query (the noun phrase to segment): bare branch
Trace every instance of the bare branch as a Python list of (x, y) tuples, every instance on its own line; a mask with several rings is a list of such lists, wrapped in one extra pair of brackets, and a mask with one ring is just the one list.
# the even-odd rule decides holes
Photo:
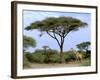
[(61, 45), (55, 34), (55, 32), (53, 32), (54, 37), (56, 40), (59, 46)]
[(48, 35), (55, 39), (55, 37), (51, 35), (48, 31), (46, 31)]

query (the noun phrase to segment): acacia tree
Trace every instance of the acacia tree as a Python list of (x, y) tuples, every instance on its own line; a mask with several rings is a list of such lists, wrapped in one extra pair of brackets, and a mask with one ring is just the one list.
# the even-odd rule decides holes
[(47, 49), (48, 48), (50, 47), (46, 45), (42, 47), (44, 50), (45, 55), (47, 52), (46, 53)]
[(75, 31), (79, 30), (80, 27), (83, 27), (87, 25), (87, 23), (81, 21), (81, 20), (74, 18), (70, 17), (66, 17), (62, 16), (60, 17), (49, 17), (43, 20), (34, 22), (29, 26), (24, 29), (28, 30), (37, 29), (41, 31), (41, 32), (45, 32), (54, 39), (56, 40), (60, 48), (60, 52), (61, 62), (63, 62), (63, 47), (65, 38), (69, 32)]
[(88, 40), (87, 42), (83, 42), (77, 45), (76, 45), (78, 49), (82, 51), (85, 50), (87, 53), (89, 48), (89, 47), (91, 44)]
[(27, 48), (31, 47), (35, 47), (36, 45), (36, 41), (32, 38), (24, 35), (23, 38), (23, 42), (24, 52)]
[(49, 62), (49, 55), (48, 54), (50, 53), (47, 53), (47, 48), (49, 48), (49, 46), (45, 45), (42, 47), (44, 50), (44, 52), (46, 56), (45, 61), (48, 62)]

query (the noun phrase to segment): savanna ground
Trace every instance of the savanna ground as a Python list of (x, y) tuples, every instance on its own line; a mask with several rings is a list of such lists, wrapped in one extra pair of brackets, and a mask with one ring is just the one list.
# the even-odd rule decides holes
[(51, 54), (47, 54), (49, 53), (49, 51), (47, 51), (48, 53), (44, 54), (44, 51), (42, 50), (38, 50), (33, 53), (29, 53), (29, 52), (24, 53), (24, 61), (23, 68), (26, 69), (42, 68), (52, 68), (67, 67), (78, 67), (87, 66), (91, 66), (91, 64), (90, 53), (84, 53), (86, 52), (81, 53), (83, 57), (81, 61), (76, 60), (75, 55), (75, 54), (70, 51), (68, 51), (63, 53), (63, 57), (65, 61), (62, 63), (60, 63), (60, 56), (59, 56), (57, 51), (53, 50), (55, 51), (50, 52), (50, 53)]
[(86, 66), (90, 66), (90, 60), (88, 59), (86, 60), (82, 60), (82, 62), (73, 62), (58, 64), (60, 63), (53, 63), (49, 64), (41, 63), (42, 64), (38, 63), (32, 63), (31, 62), (30, 67), (24, 67), (24, 69), (28, 69), (31, 68), (29, 69), (40, 68), (52, 68), (65, 67), (77, 67)]

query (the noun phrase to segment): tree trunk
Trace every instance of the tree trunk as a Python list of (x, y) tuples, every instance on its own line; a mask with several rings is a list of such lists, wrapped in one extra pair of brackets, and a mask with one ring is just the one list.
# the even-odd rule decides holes
[(61, 45), (60, 48), (60, 57), (61, 63), (64, 63), (65, 61), (63, 55), (63, 45)]
[(44, 48), (45, 54), (46, 55), (45, 60), (46, 63), (49, 63), (49, 60), (47, 50), (48, 49)]

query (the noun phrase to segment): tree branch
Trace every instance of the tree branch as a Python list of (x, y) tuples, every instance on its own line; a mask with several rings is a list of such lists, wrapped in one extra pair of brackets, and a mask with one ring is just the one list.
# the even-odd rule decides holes
[(60, 47), (60, 43), (56, 36), (54, 32), (52, 32), (54, 36), (53, 36), (47, 31), (46, 31), (48, 35), (55, 39)]
[(68, 32), (64, 35), (64, 39), (65, 38), (70, 31)]
[(61, 46), (61, 45), (55, 34), (55, 32), (53, 32), (54, 37), (56, 40), (59, 46)]
[(60, 36), (62, 36), (56, 27), (51, 31), (49, 32), (55, 33)]
[(65, 44), (64, 43), (64, 33), (63, 36), (61, 38), (61, 45)]
[(55, 39), (55, 37), (51, 35), (48, 31), (46, 31), (48, 35)]

